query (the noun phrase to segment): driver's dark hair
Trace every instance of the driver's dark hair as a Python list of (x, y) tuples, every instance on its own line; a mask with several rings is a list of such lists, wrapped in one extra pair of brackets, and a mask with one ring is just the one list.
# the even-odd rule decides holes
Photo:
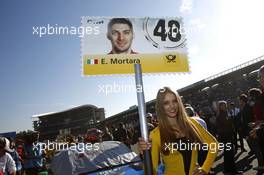
[(113, 18), (109, 21), (108, 26), (108, 32), (109, 32), (114, 24), (126, 24), (131, 28), (129, 29), (133, 30), (133, 26), (130, 20), (126, 18)]

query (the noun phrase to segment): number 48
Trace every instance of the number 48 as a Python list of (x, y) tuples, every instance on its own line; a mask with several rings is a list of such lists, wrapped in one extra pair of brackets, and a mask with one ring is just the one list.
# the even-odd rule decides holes
[(153, 35), (161, 37), (161, 41), (166, 41), (167, 37), (168, 37), (170, 41), (174, 42), (178, 42), (181, 38), (180, 30), (180, 25), (178, 21), (174, 20), (172, 20), (168, 21), (168, 33), (166, 30), (165, 21), (166, 20), (160, 19), (157, 24), (153, 32)]

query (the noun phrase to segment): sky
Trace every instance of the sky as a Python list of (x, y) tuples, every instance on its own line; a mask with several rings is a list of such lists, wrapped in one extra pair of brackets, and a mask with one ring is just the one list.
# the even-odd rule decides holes
[(264, 55), (264, 33), (263, 12), (264, 1), (260, 0), (183, 0), (132, 0), (73, 0), (48, 0), (44, 1), (34, 0), (21, 1), (17, 0), (0, 0), (0, 17), (1, 21), (0, 34), (0, 120), (0, 132), (19, 131), (32, 129), (32, 115), (60, 111), (84, 104), (91, 104), (105, 109), (106, 118), (127, 109), (137, 103), (135, 92), (102, 92), (100, 87), (111, 86), (135, 86), (134, 76), (117, 76), (83, 77), (81, 72), (80, 39), (77, 35), (50, 35), (41, 37), (33, 34), (33, 27), (52, 25), (65, 26), (80, 26), (82, 16), (113, 16), (140, 17), (182, 17), (185, 26), (196, 27), (200, 31), (187, 34), (187, 46), (189, 54), (190, 73), (183, 73), (171, 75), (164, 74), (156, 75), (143, 75), (145, 89), (145, 101), (154, 99), (159, 88), (168, 86), (175, 90), (186, 86), (260, 56)]

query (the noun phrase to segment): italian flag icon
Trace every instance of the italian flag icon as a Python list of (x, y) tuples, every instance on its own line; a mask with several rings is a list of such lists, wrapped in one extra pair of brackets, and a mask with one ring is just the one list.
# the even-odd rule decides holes
[(87, 59), (87, 64), (92, 65), (100, 63), (99, 62), (99, 60), (97, 59)]

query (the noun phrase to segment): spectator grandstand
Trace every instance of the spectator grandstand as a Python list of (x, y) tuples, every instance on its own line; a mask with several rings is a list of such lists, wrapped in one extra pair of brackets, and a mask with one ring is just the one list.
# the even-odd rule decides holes
[(40, 139), (43, 140), (47, 139), (54, 140), (59, 135), (66, 135), (71, 134), (76, 135), (81, 134), (85, 134), (88, 128), (92, 128), (95, 124), (103, 120), (105, 117), (104, 109), (102, 108), (97, 108), (96, 106), (90, 105), (84, 105), (58, 112), (51, 113), (45, 114), (41, 114), (35, 115), (32, 117), (33, 121), (34, 130), (39, 132)]
[[(214, 106), (218, 100), (223, 100), (234, 102), (238, 107), (238, 102), (237, 97), (242, 93), (246, 93), (252, 87), (258, 87), (259, 85), (256, 79), (258, 70), (262, 64), (264, 66), (264, 56), (259, 57), (217, 74), (178, 90), (179, 94), (183, 97), (184, 104), (185, 103), (191, 104), (194, 108), (202, 117), (206, 117), (206, 122), (210, 118), (215, 115), (215, 111)], [(108, 118), (97, 124), (98, 128), (102, 128), (106, 125), (110, 125), (109, 126), (117, 124), (120, 122), (129, 123), (134, 125), (138, 123), (138, 117), (137, 106), (133, 106), (133, 107), (125, 111), (119, 113)], [(147, 112), (155, 113), (155, 100), (152, 100), (146, 103)]]

